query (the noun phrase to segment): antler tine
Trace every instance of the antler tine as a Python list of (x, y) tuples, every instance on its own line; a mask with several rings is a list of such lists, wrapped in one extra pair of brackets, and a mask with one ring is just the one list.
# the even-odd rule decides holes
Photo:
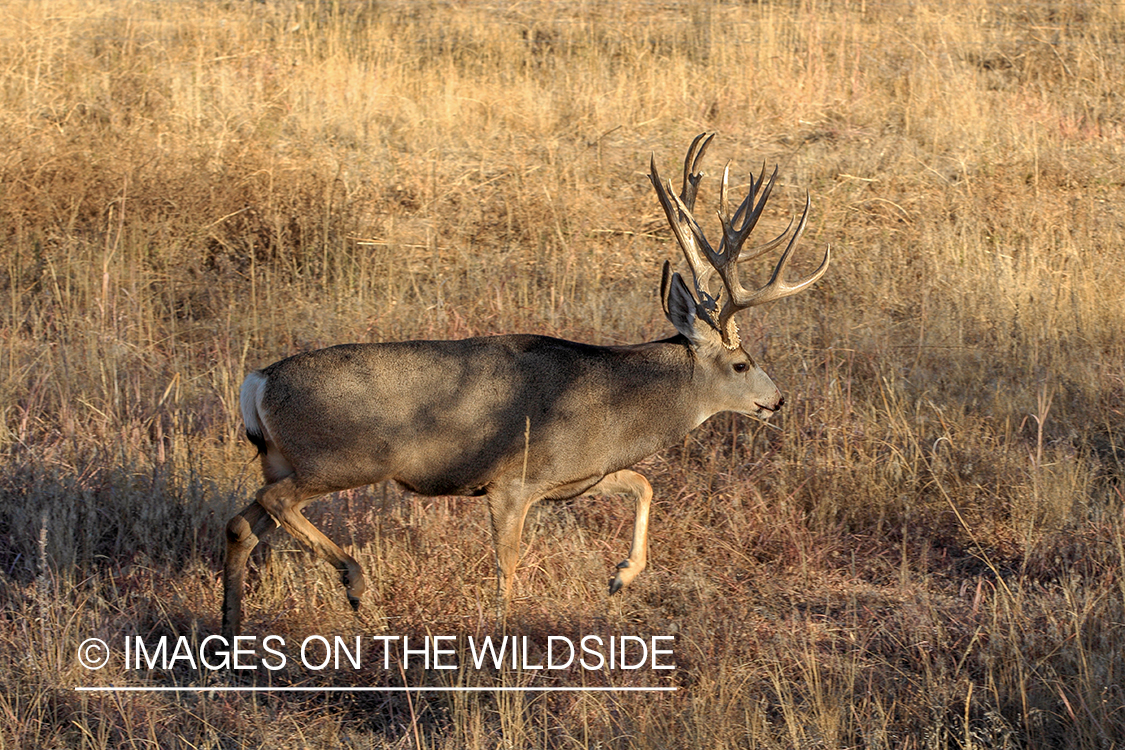
[(699, 167), (706, 152), (716, 133), (701, 133), (693, 141), (685, 157), (682, 188), (680, 195), (681, 200), (689, 212), (693, 210), (699, 184), (703, 176), (702, 172)]
[[(732, 264), (740, 260), (750, 260), (777, 246), (782, 241), (792, 224), (776, 238), (753, 248), (750, 255), (741, 258), (742, 247), (754, 229), (771, 194), (778, 172), (776, 166), (767, 183), (765, 179), (765, 167), (764, 163), (757, 180), (751, 175), (749, 193), (739, 206), (732, 219), (729, 213), (728, 190), (729, 162), (724, 172), (721, 188), (719, 216), (723, 231), (723, 243), (720, 249), (725, 259), (724, 263)], [(765, 183), (761, 198), (755, 203), (756, 195)], [(741, 226), (736, 230), (733, 226), (741, 220)]]
[[(768, 282), (763, 286), (751, 292), (745, 289), (734, 273), (734, 263), (726, 263), (717, 269), (728, 294), (719, 316), (719, 327), (727, 346), (733, 348), (738, 345), (738, 335), (732, 317), (737, 311), (793, 295), (814, 283), (824, 275), (830, 262), (831, 248), (827, 248), (822, 262), (813, 273), (795, 284), (788, 283), (783, 278), (785, 270), (792, 253), (805, 229), (811, 205), (811, 197), (806, 192), (806, 203), (798, 225), (791, 237)], [(787, 233), (788, 229), (783, 234), (762, 246), (768, 249), (780, 243)]]
[[(766, 166), (764, 161), (758, 177), (756, 181), (752, 172), (750, 176), (750, 189), (748, 195), (739, 206), (734, 215), (733, 220), (737, 222), (744, 216), (746, 210), (753, 202), (756, 196), (757, 192), (765, 182), (765, 172)], [(774, 171), (770, 178), (770, 186), (760, 204), (763, 206), (772, 188), (772, 184), (777, 175), (777, 167)], [(728, 160), (728, 169), (730, 163)]]

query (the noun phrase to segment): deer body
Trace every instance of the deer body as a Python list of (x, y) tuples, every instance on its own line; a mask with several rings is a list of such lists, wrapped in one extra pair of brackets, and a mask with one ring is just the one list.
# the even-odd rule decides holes
[[(670, 196), (653, 169), (653, 182), (692, 269), (696, 294), (666, 264), (661, 289), (664, 312), (679, 334), (664, 340), (629, 346), (595, 346), (542, 336), (508, 335), (456, 340), (343, 345), (295, 355), (247, 375), (239, 400), (249, 439), (258, 447), (266, 483), (252, 503), (228, 523), (222, 633), (229, 638), (239, 633), (246, 560), (261, 534), (278, 525), (324, 556), (338, 569), (353, 608), (366, 586), (360, 565), (305, 519), (301, 508), (325, 493), (391, 480), (421, 495), (487, 495), (498, 570), (498, 607), (509, 599), (525, 516), (534, 501), (592, 494), (629, 494), (635, 498), (636, 512), (631, 549), (610, 584), (611, 595), (633, 580), (647, 563), (647, 523), (652, 490), (646, 479), (627, 467), (682, 438), (713, 414), (728, 410), (765, 418), (784, 403), (779, 391), (738, 342), (730, 312), (800, 290), (820, 277), (829, 261), (798, 286), (785, 285), (779, 276), (804, 223), (804, 218), (769, 282), (750, 302), (737, 301), (749, 293), (728, 278), (742, 244), (767, 197), (773, 180), (752, 215), (747, 208), (758, 186), (735, 215), (744, 221), (741, 239), (733, 246), (724, 234), (726, 257), (707, 246), (689, 212), (700, 175), (693, 172), (709, 141), (693, 143), (685, 169), (685, 197)], [(721, 315), (707, 288), (701, 252), (719, 258), (707, 260), (721, 275), (727, 294)]]
[[(698, 403), (688, 396), (694, 368), (687, 340), (672, 340), (627, 347), (599, 347), (540, 336), (509, 335), (458, 340), (344, 345), (290, 357), (251, 375), (245, 383), (244, 421), (261, 426), (250, 435), (262, 447), (268, 481), (297, 473), (311, 489), (330, 492), (392, 479), (422, 495), (481, 495), (495, 484), (514, 480), (548, 493), (556, 487), (592, 483), (682, 438), (702, 420)], [(425, 394), (425, 398), (404, 398), (405, 394)]]

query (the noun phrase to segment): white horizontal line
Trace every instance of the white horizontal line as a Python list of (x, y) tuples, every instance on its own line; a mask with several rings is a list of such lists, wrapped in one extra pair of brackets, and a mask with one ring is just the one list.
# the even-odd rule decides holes
[(73, 689), (79, 692), (382, 692), (386, 693), (401, 692), (676, 692), (678, 687), (586, 687), (572, 686), (538, 687), (531, 686), (461, 687), (296, 687), (289, 686), (277, 687), (251, 686), (247, 687), (227, 686), (204, 687), (126, 686), (80, 686)]

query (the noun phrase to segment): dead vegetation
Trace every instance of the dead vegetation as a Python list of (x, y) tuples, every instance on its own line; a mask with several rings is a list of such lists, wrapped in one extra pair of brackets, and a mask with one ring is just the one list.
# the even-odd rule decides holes
[[(0, 96), (0, 604), (0, 747), (541, 747), (1116, 748), (1125, 734), (1125, 482), (1125, 232), (1123, 155), (1125, 20), (1116, 4), (860, 3), (556, 3), (550, 4), (77, 2), (11, 2), (3, 11)], [(226, 678), (202, 672), (87, 672), (74, 657), (86, 637), (204, 637), (218, 629), (222, 525), (258, 483), (234, 408), (244, 372), (298, 350), (342, 342), (529, 331), (606, 344), (667, 336), (656, 295), (660, 261), (677, 253), (645, 175), (650, 152), (673, 165), (694, 134), (718, 130), (711, 162), (734, 159), (734, 175), (780, 163), (779, 207), (814, 196), (806, 248), (833, 244), (834, 266), (812, 292), (764, 309), (741, 327), (789, 404), (770, 427), (724, 414), (645, 466), (656, 491), (649, 569), (620, 600), (604, 596), (607, 574), (626, 548), (631, 507), (606, 501), (551, 504), (532, 512), (510, 628), (527, 635), (676, 634), (675, 694), (85, 694), (76, 685), (221, 685)], [(373, 584), (357, 620), (329, 571), (279, 535), (248, 598), (248, 630), (284, 634), (489, 634), (493, 577), (485, 510), (471, 499), (420, 499), (379, 486), (321, 501), (310, 520), (356, 551)], [(290, 667), (270, 677), (279, 685), (527, 684), (535, 674), (310, 672)]]

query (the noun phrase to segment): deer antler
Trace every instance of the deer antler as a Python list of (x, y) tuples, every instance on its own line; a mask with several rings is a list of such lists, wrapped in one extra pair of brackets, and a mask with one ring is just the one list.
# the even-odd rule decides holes
[[(700, 305), (710, 317), (718, 307), (716, 299), (709, 291), (709, 281), (714, 269), (706, 260), (696, 240), (696, 234), (689, 225), (694, 222), (692, 214), (699, 184), (703, 176), (698, 167), (715, 134), (702, 133), (694, 139), (685, 158), (682, 189), (679, 197), (671, 193), (671, 184), (662, 182), (655, 163), (655, 155), (651, 156), (650, 177), (662, 206), (691, 270), (697, 298)], [(706, 239), (699, 233), (699, 241), (706, 245)]]
[[(693, 141), (686, 157), (681, 195), (673, 195), (670, 184), (661, 179), (653, 156), (650, 177), (673, 232), (691, 269), (699, 306), (711, 324), (720, 332), (724, 346), (731, 350), (741, 345), (733, 316), (735, 312), (795, 294), (819, 280), (828, 268), (831, 250), (827, 248), (820, 266), (809, 276), (795, 284), (785, 282), (783, 275), (792, 253), (806, 226), (811, 200), (807, 193), (805, 207), (795, 231), (789, 236), (792, 223), (778, 236), (749, 250), (747, 255), (742, 256), (742, 248), (755, 227), (770, 196), (777, 174), (777, 168), (766, 182), (764, 166), (756, 181), (752, 174), (749, 193), (731, 217), (728, 190), (729, 164), (725, 167), (721, 184), (718, 214), (722, 229), (722, 238), (717, 252), (710, 246), (692, 212), (702, 174), (698, 167), (715, 134), (702, 134)], [(788, 237), (789, 241), (768, 282), (755, 290), (746, 290), (737, 277), (736, 264), (741, 260), (751, 260), (778, 246)], [(723, 284), (723, 305), (716, 317), (717, 297), (710, 293), (708, 285), (712, 272), (717, 272)]]

